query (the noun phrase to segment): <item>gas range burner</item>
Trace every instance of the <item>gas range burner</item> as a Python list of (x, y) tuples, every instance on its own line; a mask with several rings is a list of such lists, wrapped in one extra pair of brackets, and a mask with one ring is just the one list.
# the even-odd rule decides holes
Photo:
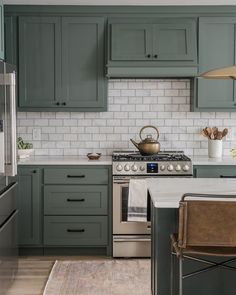
[(154, 155), (147, 155), (143, 156), (138, 152), (129, 151), (131, 152), (124, 151), (120, 151), (122, 152), (114, 152), (112, 157), (113, 161), (161, 161), (190, 161), (190, 159), (185, 155), (184, 155), (183, 151), (164, 151)]
[(112, 154), (113, 166), (113, 175), (136, 175), (136, 176), (140, 175), (145, 176), (145, 175), (160, 176), (192, 176), (193, 170), (191, 159), (184, 154), (183, 151), (162, 151), (157, 154), (149, 156), (142, 156), (139, 152), (135, 151), (117, 151)]

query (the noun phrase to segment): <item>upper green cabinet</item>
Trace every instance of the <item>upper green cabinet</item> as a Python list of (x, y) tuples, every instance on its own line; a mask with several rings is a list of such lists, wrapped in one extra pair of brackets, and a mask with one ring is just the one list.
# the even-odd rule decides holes
[(4, 39), (4, 13), (3, 0), (0, 0), (0, 59), (2, 59), (3, 60), (5, 56)]
[(146, 18), (130, 19), (110, 19), (108, 28), (109, 32), (107, 75), (111, 77), (120, 75), (133, 77), (150, 76), (156, 77), (161, 76), (194, 76), (197, 72), (197, 46), (196, 23), (196, 19), (180, 18)]
[(61, 41), (60, 18), (54, 17), (20, 17), (19, 22), (19, 107), (55, 107), (61, 99)]
[(152, 26), (149, 24), (129, 23), (131, 24), (119, 24), (113, 23), (115, 24), (111, 24), (111, 48), (110, 57), (112, 61), (146, 61), (152, 58)]
[[(213, 69), (233, 65), (235, 64), (236, 52), (236, 42), (235, 38), (236, 34), (236, 17), (202, 17), (199, 21), (199, 73), (201, 73)], [(235, 88), (236, 84), (231, 80), (218, 80), (202, 79), (200, 78), (196, 80), (196, 89), (194, 105), (193, 106), (195, 111), (236, 111), (236, 95)]]
[(104, 19), (97, 17), (63, 17), (62, 20), (62, 98), (62, 104), (66, 104), (67, 107), (74, 107), (105, 110), (106, 104), (106, 95), (104, 79), (105, 68), (104, 65)]
[(24, 16), (19, 18), (19, 106), (20, 110), (45, 110), (96, 111), (102, 111), (106, 110), (106, 81), (104, 73), (104, 19), (100, 17), (38, 17)]

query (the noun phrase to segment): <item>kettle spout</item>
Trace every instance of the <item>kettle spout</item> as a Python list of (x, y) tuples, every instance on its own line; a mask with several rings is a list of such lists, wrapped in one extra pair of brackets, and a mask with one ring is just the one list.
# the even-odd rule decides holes
[(137, 143), (132, 139), (129, 140), (135, 145), (135, 147), (139, 149), (138, 143)]

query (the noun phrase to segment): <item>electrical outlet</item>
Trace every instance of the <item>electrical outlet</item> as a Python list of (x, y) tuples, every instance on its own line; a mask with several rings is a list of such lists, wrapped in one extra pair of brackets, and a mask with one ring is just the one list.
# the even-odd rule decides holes
[(39, 128), (33, 128), (33, 140), (36, 141), (40, 141), (41, 139), (41, 129)]

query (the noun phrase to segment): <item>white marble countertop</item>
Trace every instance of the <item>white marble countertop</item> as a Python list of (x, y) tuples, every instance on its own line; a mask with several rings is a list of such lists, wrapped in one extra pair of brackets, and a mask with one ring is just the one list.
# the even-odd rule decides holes
[(236, 158), (234, 158), (231, 156), (225, 156), (221, 158), (209, 158), (206, 156), (190, 156), (190, 157), (192, 160), (193, 165), (228, 165), (236, 165)]
[(18, 161), (18, 165), (112, 165), (112, 160), (111, 156), (103, 156), (98, 160), (90, 160), (85, 156), (31, 156), (31, 157), (24, 159), (19, 159)]
[(153, 203), (156, 208), (179, 208), (179, 203), (184, 193), (200, 193), (205, 194), (209, 193), (222, 194), (236, 194), (236, 179), (230, 179), (208, 178), (150, 178), (146, 179), (150, 195)]

